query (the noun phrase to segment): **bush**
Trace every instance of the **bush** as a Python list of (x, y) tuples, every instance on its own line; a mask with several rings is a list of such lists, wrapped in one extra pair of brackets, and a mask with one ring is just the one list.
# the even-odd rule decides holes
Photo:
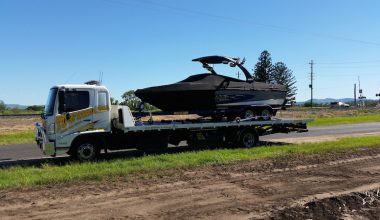
[[(329, 107), (330, 105), (326, 103), (327, 104), (313, 103), (313, 107)], [(304, 105), (304, 107), (311, 107), (311, 102), (305, 102)]]
[(44, 106), (42, 105), (31, 105), (33, 106), (29, 106), (25, 109), (27, 110), (34, 111), (44, 111)]

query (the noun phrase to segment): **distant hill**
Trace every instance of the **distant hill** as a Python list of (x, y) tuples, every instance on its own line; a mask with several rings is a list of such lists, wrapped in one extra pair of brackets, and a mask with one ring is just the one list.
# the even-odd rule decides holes
[(6, 108), (15, 109), (26, 109), (28, 106), (17, 104), (6, 104)]

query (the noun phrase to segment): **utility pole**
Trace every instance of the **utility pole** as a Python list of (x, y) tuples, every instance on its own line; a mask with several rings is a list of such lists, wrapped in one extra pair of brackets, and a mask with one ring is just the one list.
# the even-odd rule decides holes
[(311, 83), (310, 82), (309, 87), (311, 90), (311, 108), (313, 108), (313, 80), (314, 78), (313, 73), (314, 75), (313, 71), (313, 67), (314, 63), (312, 59), (310, 63), (309, 63), (311, 67), (310, 77)]
[(361, 87), (360, 76), (358, 76), (359, 88), (359, 106), (361, 107), (365, 107), (365, 101), (366, 97), (364, 96), (363, 95), (363, 89)]
[(354, 85), (354, 105), (356, 108), (357, 104), (357, 98), (356, 93), (357, 95), (356, 90), (356, 82)]

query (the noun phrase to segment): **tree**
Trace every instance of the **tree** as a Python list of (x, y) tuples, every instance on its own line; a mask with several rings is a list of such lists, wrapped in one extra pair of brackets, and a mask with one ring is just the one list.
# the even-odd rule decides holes
[[(140, 110), (140, 106), (142, 102), (142, 100), (137, 97), (134, 90), (129, 90), (122, 95), (123, 101), (119, 103), (121, 104), (119, 105), (124, 105), (128, 106), (131, 110), (136, 111)], [(144, 110), (149, 111), (155, 111), (159, 110), (158, 108), (154, 106), (147, 103), (144, 103)]]
[(135, 94), (134, 90), (130, 90), (126, 92), (122, 95), (123, 100), (120, 104), (120, 105), (124, 105), (128, 106), (131, 110), (135, 110), (133, 111), (139, 110), (139, 107), (141, 103), (141, 101)]
[(6, 107), (5, 103), (1, 100), (0, 101), (0, 110), (5, 110), (6, 108)]
[(112, 97), (110, 97), (111, 105), (118, 105), (119, 103), (119, 101)]
[(258, 59), (258, 61), (255, 66), (254, 73), (254, 80), (260, 82), (271, 82), (271, 81), (272, 61), (270, 53), (266, 50), (264, 50)]
[(273, 82), (279, 84), (286, 86), (287, 92), (287, 97), (294, 97), (297, 93), (297, 89), (295, 85), (296, 84), (296, 80), (294, 75), (293, 74), (292, 70), (291, 70), (282, 62), (278, 62), (274, 64), (270, 74)]

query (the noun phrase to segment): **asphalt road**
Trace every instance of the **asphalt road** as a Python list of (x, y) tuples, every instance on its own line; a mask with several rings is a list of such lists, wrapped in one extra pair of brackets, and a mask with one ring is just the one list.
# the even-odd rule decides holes
[(312, 139), (316, 141), (321, 140), (326, 140), (343, 137), (367, 136), (376, 135), (380, 135), (380, 125), (379, 121), (374, 123), (351, 124), (343, 125), (329, 126), (313, 127), (309, 128), (309, 131), (304, 133), (292, 133), (286, 134), (280, 133), (267, 136), (261, 138), (261, 140), (266, 141), (280, 141), (287, 142), (291, 143), (300, 141), (310, 142), (306, 140)]
[[(380, 123), (367, 123), (363, 124), (342, 125), (323, 127), (315, 127), (309, 128), (309, 132), (303, 133), (276, 134), (265, 136), (260, 138), (261, 141), (272, 142), (287, 142), (289, 143), (331, 140), (335, 138), (344, 137), (376, 135), (380, 135)], [(16, 145), (0, 146), (0, 167), (17, 165), (32, 164), (40, 164), (46, 162), (54, 162), (60, 163), (68, 161), (68, 158), (64, 156), (63, 157), (55, 158), (47, 157), (43, 155), (37, 145), (33, 144), (20, 144)], [(145, 155), (141, 152), (136, 150), (130, 150), (126, 151), (111, 152), (103, 158), (109, 158), (132, 157)], [(170, 149), (164, 153), (167, 153), (190, 150), (185, 148), (183, 149)]]

